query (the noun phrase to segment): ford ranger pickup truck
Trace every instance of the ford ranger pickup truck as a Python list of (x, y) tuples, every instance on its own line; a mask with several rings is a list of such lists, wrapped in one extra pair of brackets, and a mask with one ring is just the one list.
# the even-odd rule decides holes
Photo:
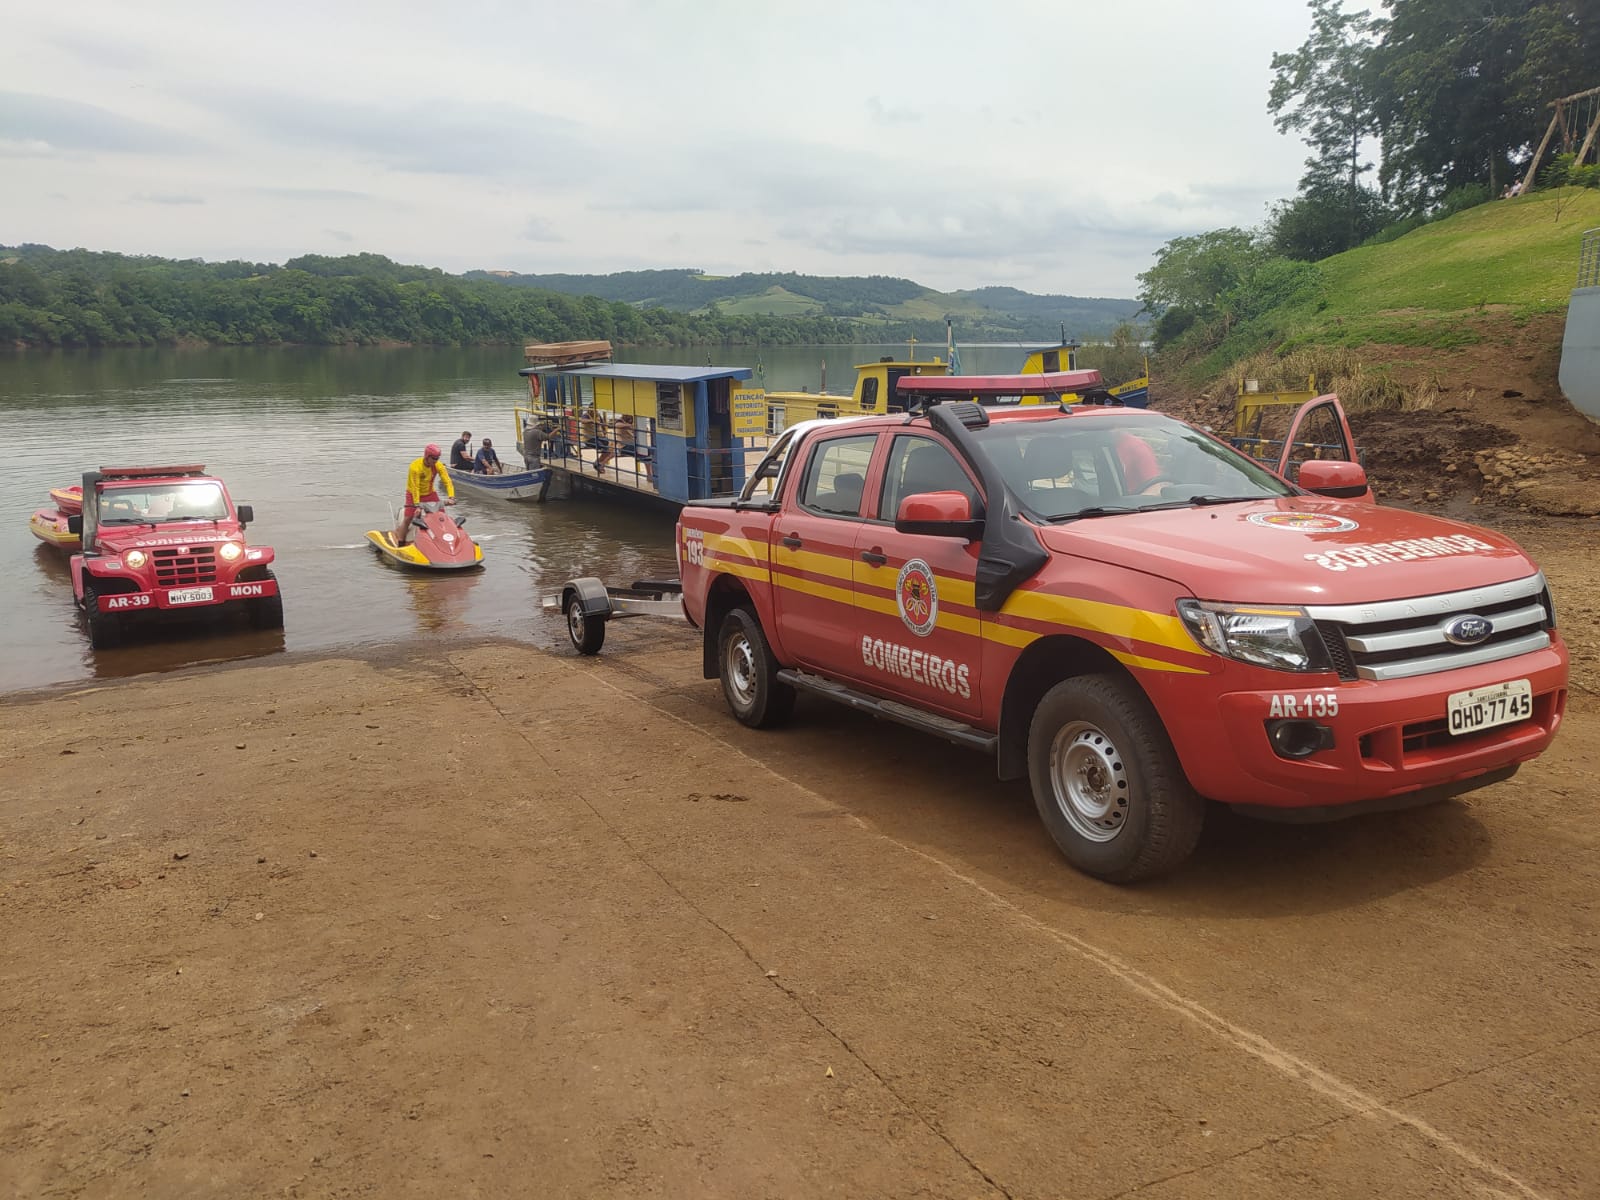
[(82, 476), (82, 514), (68, 519), (81, 538), (81, 551), (70, 558), (70, 573), (76, 601), (85, 618), (93, 647), (104, 648), (119, 644), (126, 622), (178, 612), (242, 610), (256, 628), (282, 628), (282, 599), (271, 567), (275, 553), (270, 547), (247, 545), (244, 529), (254, 519), (250, 505), (235, 505), (224, 484), (198, 465), (104, 468)]
[(1174, 869), (1196, 846), (1208, 798), (1257, 816), (1312, 821), (1428, 803), (1503, 780), (1551, 745), (1567, 703), (1568, 661), (1549, 587), (1537, 566), (1510, 539), (1484, 528), (1371, 503), (1364, 470), (1356, 461), (1301, 461), (1293, 484), (1203, 430), (1155, 412), (1079, 403), (997, 406), (931, 394), (914, 412), (800, 423), (780, 436), (738, 497), (685, 506), (676, 529), (685, 614), (703, 633), (703, 672), (719, 680), (734, 717), (753, 728), (781, 722), (802, 690), (993, 753), (1001, 779), (1028, 777), (1042, 822), (1071, 864), (1106, 881), (1133, 882)]

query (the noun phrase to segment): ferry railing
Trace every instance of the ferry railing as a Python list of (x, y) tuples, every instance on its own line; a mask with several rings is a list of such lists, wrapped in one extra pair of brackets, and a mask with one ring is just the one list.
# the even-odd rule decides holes
[[(563, 404), (544, 404), (528, 410), (517, 408), (517, 414), (525, 437), (526, 421), (531, 419), (544, 433), (540, 455), (541, 461), (581, 475), (593, 474), (597, 478), (648, 492), (658, 492), (654, 458), (654, 421), (649, 418), (637, 418), (632, 435), (633, 453), (625, 453), (617, 427), (618, 414), (583, 406)], [(602, 443), (611, 455), (601, 469), (596, 469), (602, 453)]]
[(1582, 239), (1576, 288), (1600, 286), (1600, 229), (1593, 229), (1585, 232)]

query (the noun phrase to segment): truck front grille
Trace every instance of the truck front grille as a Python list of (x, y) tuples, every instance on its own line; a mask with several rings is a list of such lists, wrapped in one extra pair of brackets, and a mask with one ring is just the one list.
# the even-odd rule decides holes
[[(1402, 600), (1340, 606), (1311, 606), (1307, 610), (1327, 646), (1331, 660), (1341, 678), (1380, 680), (1406, 678), (1501, 660), (1549, 647), (1555, 620), (1544, 578), (1541, 573), (1509, 583)], [(1452, 642), (1446, 633), (1458, 619), (1468, 615), (1484, 618), (1492, 629), (1487, 637), (1469, 646)]]
[(216, 563), (216, 547), (211, 544), (180, 547), (157, 547), (151, 551), (158, 587), (176, 587), (213, 583), (217, 580)]

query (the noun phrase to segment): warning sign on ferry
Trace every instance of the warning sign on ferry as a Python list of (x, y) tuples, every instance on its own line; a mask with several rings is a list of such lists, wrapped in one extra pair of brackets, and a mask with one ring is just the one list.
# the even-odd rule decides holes
[(731, 390), (730, 400), (732, 435), (736, 437), (759, 437), (767, 434), (767, 402), (764, 387), (736, 387)]

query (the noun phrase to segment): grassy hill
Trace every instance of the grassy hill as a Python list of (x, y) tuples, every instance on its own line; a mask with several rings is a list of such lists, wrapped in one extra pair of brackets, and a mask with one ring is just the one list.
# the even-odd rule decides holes
[(1286, 352), (1309, 347), (1410, 347), (1442, 349), (1495, 339), (1501, 322), (1517, 325), (1541, 314), (1562, 314), (1574, 283), (1583, 232), (1600, 226), (1600, 191), (1568, 189), (1487, 203), (1417, 229), (1392, 242), (1363, 246), (1318, 263), (1323, 287), (1263, 314), (1238, 330), (1195, 365), (1198, 375), (1215, 376), (1252, 354)]
[(761, 273), (717, 277), (687, 269), (621, 272), (607, 275), (521, 274), (502, 272), (469, 272), (465, 278), (491, 278), (507, 284), (689, 313), (719, 312), (745, 316), (827, 316), (872, 326), (895, 322), (940, 322), (952, 318), (962, 339), (1051, 340), (1064, 333), (1086, 340), (1106, 337), (1121, 323), (1132, 320), (1141, 308), (1138, 300), (1033, 294), (1001, 286), (945, 294), (905, 279), (883, 276), (834, 277)]

